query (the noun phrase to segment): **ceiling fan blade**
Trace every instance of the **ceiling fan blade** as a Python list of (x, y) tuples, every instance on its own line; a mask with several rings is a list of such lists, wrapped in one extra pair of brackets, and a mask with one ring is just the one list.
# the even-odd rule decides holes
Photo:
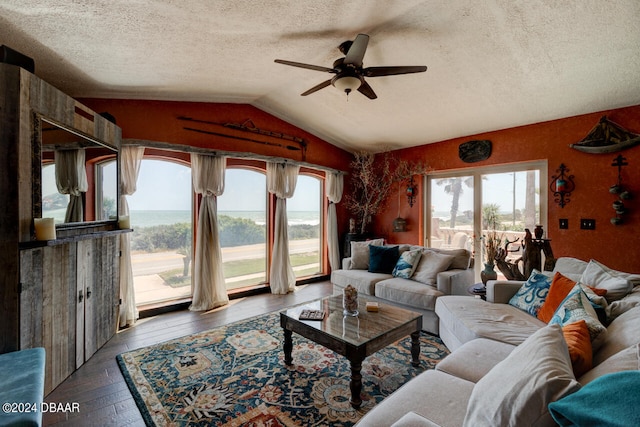
[(276, 59), (274, 62), (286, 65), (302, 68), (319, 71), (324, 72), (336, 73), (335, 69), (325, 67), (308, 64), (291, 61)]
[(363, 80), (358, 90), (360, 92), (366, 96), (370, 99), (375, 99), (378, 97), (377, 96), (371, 87), (367, 82)]
[(415, 73), (424, 72), (427, 70), (427, 66), (383, 66), (381, 67), (370, 67), (363, 69), (362, 74), (367, 77), (373, 77), (395, 75)]
[(369, 36), (365, 34), (358, 34), (348, 51), (346, 55), (343, 64), (351, 64), (358, 68), (362, 67), (363, 62), (363, 58), (365, 54), (369, 40)]
[(306, 96), (317, 91), (330, 85), (332, 80), (332, 79), (327, 80), (321, 83), (302, 93), (301, 96)]

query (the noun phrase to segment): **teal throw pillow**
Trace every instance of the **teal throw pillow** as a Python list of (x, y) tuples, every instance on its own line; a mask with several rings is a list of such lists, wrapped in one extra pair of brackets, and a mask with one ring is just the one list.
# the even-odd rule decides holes
[(582, 289), (581, 285), (577, 283), (560, 305), (554, 314), (549, 324), (558, 324), (562, 326), (582, 320), (586, 322), (594, 350), (600, 345), (602, 340), (596, 341), (601, 334), (607, 330), (598, 319), (598, 316), (589, 299)]
[(552, 281), (552, 278), (534, 269), (530, 276), (514, 296), (510, 299), (509, 304), (518, 308), (536, 317), (539, 310), (546, 298)]
[(374, 273), (382, 273), (391, 274), (399, 258), (399, 250), (398, 246), (380, 246), (370, 245), (369, 249), (370, 253), (368, 271)]
[(409, 279), (413, 274), (418, 265), (420, 258), (422, 254), (422, 250), (413, 250), (409, 251), (406, 251), (401, 254), (391, 274), (395, 277)]
[(605, 426), (617, 427), (636, 426), (640, 425), (640, 411), (638, 411), (637, 404), (640, 399), (640, 371), (622, 371), (604, 375), (588, 383), (579, 390), (548, 405), (549, 411), (555, 421), (561, 426)]

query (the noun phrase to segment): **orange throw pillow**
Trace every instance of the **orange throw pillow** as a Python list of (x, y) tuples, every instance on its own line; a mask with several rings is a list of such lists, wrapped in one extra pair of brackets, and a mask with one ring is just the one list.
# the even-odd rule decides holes
[(567, 344), (572, 364), (574, 374), (577, 379), (592, 368), (592, 346), (589, 332), (585, 319), (565, 325), (562, 329), (564, 337)]
[(552, 280), (548, 294), (543, 304), (537, 314), (538, 319), (546, 323), (548, 323), (552, 318), (555, 312), (562, 302), (573, 288), (575, 286), (576, 282), (564, 276), (560, 273), (556, 272)]

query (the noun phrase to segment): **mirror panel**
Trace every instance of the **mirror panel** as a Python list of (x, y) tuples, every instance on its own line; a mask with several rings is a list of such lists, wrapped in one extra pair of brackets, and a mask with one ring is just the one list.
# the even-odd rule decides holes
[[(69, 223), (82, 223), (111, 220), (116, 220), (118, 209), (118, 179), (117, 150), (96, 139), (62, 125), (52, 120), (40, 117), (41, 173), (41, 197), (42, 217), (53, 217), (56, 224)], [(74, 180), (81, 180), (75, 172), (85, 177), (87, 191), (79, 191), (77, 186), (65, 184), (64, 177), (65, 171), (73, 170)], [(56, 164), (56, 156), (68, 158), (70, 153), (74, 153), (71, 157), (75, 159), (84, 159), (84, 164), (74, 164), (65, 168), (63, 163)], [(81, 212), (70, 215), (68, 211), (72, 197), (67, 193), (75, 187), (77, 196), (72, 204), (81, 205)], [(56, 166), (61, 168), (56, 179)]]

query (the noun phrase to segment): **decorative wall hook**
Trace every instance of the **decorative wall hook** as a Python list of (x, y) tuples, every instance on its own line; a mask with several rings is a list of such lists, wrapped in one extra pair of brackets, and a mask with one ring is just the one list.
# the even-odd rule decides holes
[(623, 223), (622, 215), (628, 212), (624, 202), (632, 198), (632, 194), (622, 186), (621, 172), (622, 166), (628, 166), (626, 158), (621, 155), (618, 155), (611, 165), (618, 168), (618, 176), (617, 183), (613, 185), (609, 188), (609, 192), (618, 196), (618, 199), (613, 202), (612, 206), (617, 216), (611, 218), (611, 223), (615, 225), (619, 225)]
[(559, 175), (553, 175), (550, 185), (550, 189), (554, 196), (554, 201), (559, 204), (562, 208), (570, 201), (569, 198), (574, 190), (575, 190), (574, 175), (570, 175), (566, 174), (570, 171), (562, 162), (560, 166), (556, 171)]

